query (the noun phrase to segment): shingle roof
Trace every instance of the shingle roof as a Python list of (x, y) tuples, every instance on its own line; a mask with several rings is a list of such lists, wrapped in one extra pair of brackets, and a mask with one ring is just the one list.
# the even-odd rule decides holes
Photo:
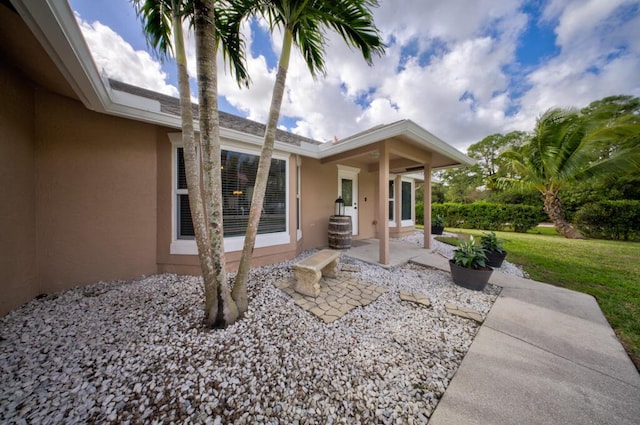
[[(114, 90), (120, 91), (149, 99), (156, 100), (160, 103), (161, 111), (170, 115), (180, 116), (180, 106), (179, 99), (177, 98), (135, 86), (115, 80), (109, 79), (109, 85)], [(260, 137), (264, 136), (266, 126), (264, 124), (221, 111), (219, 111), (220, 126)], [(321, 142), (278, 129), (276, 133), (276, 140), (297, 146), (300, 146), (302, 142), (313, 144), (321, 144)], [(198, 104), (192, 104), (195, 118), (198, 116)]]

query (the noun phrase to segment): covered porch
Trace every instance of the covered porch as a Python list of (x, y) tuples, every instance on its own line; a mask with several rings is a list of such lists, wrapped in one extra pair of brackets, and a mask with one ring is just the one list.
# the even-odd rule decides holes
[[(375, 176), (374, 188), (375, 192), (372, 216), (372, 223), (375, 227), (375, 239), (365, 239), (354, 237), (354, 245), (349, 255), (370, 262), (375, 257), (377, 263), (387, 266), (392, 266), (409, 260), (404, 260), (425, 251), (416, 246), (415, 252), (409, 252), (407, 248), (393, 242), (392, 236), (399, 236), (406, 232), (414, 231), (415, 225), (415, 203), (412, 197), (409, 215), (412, 219), (406, 220), (407, 205), (402, 197), (407, 178), (424, 180), (424, 248), (429, 249), (431, 245), (431, 175), (433, 170), (452, 167), (471, 165), (474, 161), (453, 147), (410, 120), (403, 120), (388, 125), (380, 126), (337, 142), (320, 146), (322, 164), (336, 164), (339, 168), (344, 164), (357, 163), (362, 170)], [(356, 221), (361, 211), (354, 211)]]

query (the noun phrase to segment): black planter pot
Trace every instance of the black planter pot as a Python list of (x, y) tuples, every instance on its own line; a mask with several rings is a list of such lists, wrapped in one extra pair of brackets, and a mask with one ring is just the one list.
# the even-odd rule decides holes
[(444, 230), (444, 226), (431, 226), (431, 234), (434, 235), (442, 235)]
[(491, 267), (497, 268), (501, 267), (502, 264), (507, 254), (506, 252), (502, 252), (502, 253), (495, 251), (485, 251), (485, 252), (487, 259), (487, 265)]
[(453, 260), (449, 260), (452, 278), (454, 283), (465, 288), (473, 290), (482, 291), (486, 286), (489, 280), (493, 270), (489, 266), (485, 269), (473, 269), (460, 266), (454, 263)]

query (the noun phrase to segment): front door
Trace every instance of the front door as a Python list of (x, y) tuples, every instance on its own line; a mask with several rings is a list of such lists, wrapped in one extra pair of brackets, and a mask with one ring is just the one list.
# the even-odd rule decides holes
[(352, 231), (353, 235), (358, 235), (358, 177), (359, 169), (351, 167), (338, 166), (338, 194), (341, 196), (345, 203), (345, 215), (351, 216), (352, 222)]

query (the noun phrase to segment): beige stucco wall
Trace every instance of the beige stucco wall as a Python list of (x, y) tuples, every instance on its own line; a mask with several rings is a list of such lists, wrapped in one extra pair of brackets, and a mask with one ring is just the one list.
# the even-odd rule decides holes
[[(301, 186), (303, 233), (303, 249), (308, 249), (324, 247), (328, 245), (328, 224), (329, 218), (334, 212), (334, 202), (338, 195), (338, 168), (336, 163), (323, 164), (318, 160), (310, 158), (304, 158), (302, 164), (302, 181)], [(353, 236), (354, 239), (364, 239), (373, 237), (375, 230), (375, 204), (377, 185), (375, 178), (378, 174), (369, 172), (364, 164), (352, 160), (339, 163), (342, 165), (360, 169), (358, 176), (358, 234)]]
[(0, 61), (0, 91), (2, 98), (0, 105), (0, 264), (0, 316), (39, 294), (36, 267), (35, 244), (36, 240), (35, 221), (36, 208), (35, 189), (35, 173), (34, 92), (28, 81), (24, 80), (12, 69)]
[(78, 101), (43, 90), (22, 76), (21, 72), (0, 63), (0, 91), (3, 101), (0, 107), (0, 179), (0, 233), (2, 237), (0, 247), (0, 315), (4, 314), (41, 293), (49, 293), (102, 280), (131, 278), (156, 272), (156, 165), (155, 150), (157, 135), (154, 126), (90, 112)]
[(101, 280), (126, 279), (156, 272), (156, 160), (155, 155), (156, 133), (155, 126), (91, 112), (79, 102), (41, 90), (37, 94), (36, 109), (37, 233), (38, 278), (43, 292), (50, 292)]

